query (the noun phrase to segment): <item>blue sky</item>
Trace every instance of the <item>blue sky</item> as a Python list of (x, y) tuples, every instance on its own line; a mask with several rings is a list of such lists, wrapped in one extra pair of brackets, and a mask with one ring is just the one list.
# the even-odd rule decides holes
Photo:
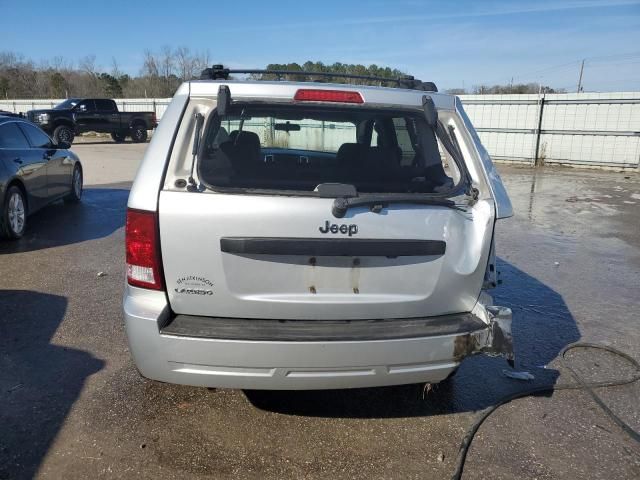
[(76, 63), (83, 56), (95, 54), (97, 65), (109, 72), (114, 56), (122, 70), (135, 75), (140, 71), (144, 49), (159, 50), (162, 45), (190, 47), (191, 51), (208, 50), (213, 63), (222, 63), (237, 67), (262, 67), (269, 63), (313, 61), (375, 64), (399, 68), (424, 80), (434, 80), (441, 89), (484, 84), (519, 82), (538, 82), (569, 90), (575, 89), (581, 59), (586, 58), (584, 84), (587, 91), (640, 90), (640, 0), (443, 1), (399, 0), (342, 1), (332, 0), (201, 2), (157, 0), (153, 2), (120, 1), (100, 2), (61, 0), (53, 1), (0, 0), (0, 49), (20, 53), (37, 62), (59, 56)]

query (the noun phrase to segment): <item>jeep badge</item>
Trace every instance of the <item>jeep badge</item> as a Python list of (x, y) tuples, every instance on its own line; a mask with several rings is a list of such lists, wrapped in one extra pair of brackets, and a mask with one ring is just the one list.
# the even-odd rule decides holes
[(331, 221), (326, 221), (324, 226), (319, 227), (319, 231), (324, 234), (329, 233), (335, 234), (339, 233), (344, 234), (348, 234), (350, 237), (358, 233), (358, 228), (356, 224), (339, 224), (341, 225), (329, 223)]

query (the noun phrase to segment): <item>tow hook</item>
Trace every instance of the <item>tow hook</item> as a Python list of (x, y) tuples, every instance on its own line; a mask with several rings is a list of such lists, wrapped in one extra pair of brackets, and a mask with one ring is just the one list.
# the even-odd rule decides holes
[(454, 348), (454, 357), (460, 360), (466, 356), (471, 354), (482, 353), (492, 356), (503, 356), (508, 362), (513, 367), (515, 358), (513, 347), (513, 339), (511, 331), (512, 313), (510, 308), (498, 306), (487, 306), (483, 308), (486, 317), (482, 320), (487, 323), (487, 327), (457, 338)]

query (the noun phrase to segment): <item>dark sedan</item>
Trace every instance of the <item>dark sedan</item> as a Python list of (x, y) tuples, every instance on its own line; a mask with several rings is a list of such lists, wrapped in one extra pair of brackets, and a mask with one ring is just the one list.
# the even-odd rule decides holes
[(27, 216), (50, 203), (63, 198), (64, 202), (78, 202), (82, 195), (83, 181), (81, 164), (78, 157), (68, 149), (70, 145), (62, 143), (57, 145), (40, 129), (32, 123), (16, 117), (0, 116), (0, 235), (13, 239), (19, 238), (25, 233)]

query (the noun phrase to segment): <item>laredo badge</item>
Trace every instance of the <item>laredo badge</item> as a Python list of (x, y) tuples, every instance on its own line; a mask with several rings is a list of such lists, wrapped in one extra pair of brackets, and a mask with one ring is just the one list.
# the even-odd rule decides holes
[(213, 283), (205, 277), (191, 275), (178, 278), (176, 282), (178, 286), (174, 289), (175, 293), (193, 295), (213, 295), (213, 291), (209, 287), (213, 288)]

